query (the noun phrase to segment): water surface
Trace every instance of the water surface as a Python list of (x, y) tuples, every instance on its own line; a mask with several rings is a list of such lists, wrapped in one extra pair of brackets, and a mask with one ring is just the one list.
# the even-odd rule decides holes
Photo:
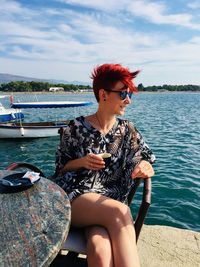
[[(153, 224), (166, 225), (200, 231), (200, 135), (200, 93), (141, 93), (134, 96), (132, 103), (127, 109), (125, 117), (134, 122), (136, 126), (156, 155), (157, 160), (154, 166), (156, 174), (152, 180), (152, 204), (147, 217), (146, 224)], [(19, 162), (24, 161), (36, 164), (39, 167), (48, 175), (52, 174), (54, 170), (55, 151), (59, 141), (59, 136), (56, 137), (31, 140), (8, 141), (0, 140), (0, 169), (2, 169), (10, 163), (15, 161)], [(96, 110), (97, 105), (92, 94), (39, 94), (36, 99), (45, 101), (55, 99), (59, 100), (94, 101), (95, 105), (88, 107), (73, 109), (56, 109), (45, 111), (40, 109), (36, 110), (32, 109), (25, 111), (26, 121), (35, 121), (44, 119), (59, 118), (65, 119), (81, 115), (88, 115)], [(30, 101), (33, 96), (23, 95), (14, 96), (15, 99)], [(135, 211), (135, 207), (138, 202), (138, 197), (132, 205), (133, 214)]]

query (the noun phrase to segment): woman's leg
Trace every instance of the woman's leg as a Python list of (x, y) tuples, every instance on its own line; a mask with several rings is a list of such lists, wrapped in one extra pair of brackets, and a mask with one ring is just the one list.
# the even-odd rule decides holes
[(113, 263), (112, 254), (112, 248), (110, 239), (109, 235), (107, 231), (104, 227), (98, 226), (91, 226), (86, 228), (87, 248), (87, 255), (88, 267), (95, 267), (93, 266), (100, 267), (114, 267)]
[(135, 237), (135, 232), (132, 220), (132, 216), (129, 207), (124, 204), (120, 202), (106, 197), (95, 193), (86, 193), (76, 198), (72, 203), (72, 224), (78, 227), (82, 227), (98, 225), (105, 227), (110, 237), (112, 245), (113, 258), (115, 267), (140, 267), (136, 244)]

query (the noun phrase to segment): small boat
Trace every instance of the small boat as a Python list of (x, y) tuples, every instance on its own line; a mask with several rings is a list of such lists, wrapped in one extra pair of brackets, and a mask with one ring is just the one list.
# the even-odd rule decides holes
[(26, 122), (20, 123), (12, 123), (0, 124), (0, 139), (5, 139), (26, 138), (37, 138), (50, 137), (54, 136), (59, 135), (59, 132), (58, 132), (60, 128), (66, 126), (68, 123), (68, 121), (50, 122), (52, 121), (48, 122), (38, 122), (24, 123)]
[[(69, 120), (59, 121), (55, 121), (33, 122), (23, 122), (20, 120), (19, 122), (9, 123), (0, 123), (0, 139), (4, 139), (27, 138), (37, 138), (50, 137), (59, 135), (59, 129), (62, 127), (66, 126), (68, 124)], [(92, 104), (92, 102), (83, 102), (63, 101), (57, 101), (53, 102), (30, 102), (12, 103), (12, 107), (15, 108), (65, 108), (74, 107), (87, 106)]]
[[(18, 121), (23, 119), (24, 118), (24, 114), (22, 113), (20, 109), (9, 108), (5, 108), (0, 101), (0, 123), (5, 122)], [(4, 95), (6, 96), (0, 96), (0, 100), (1, 99), (8, 97), (8, 96)]]
[(11, 107), (14, 108), (63, 108), (74, 107), (87, 106), (93, 104), (90, 102), (82, 102), (64, 101), (47, 101), (43, 102), (19, 102), (12, 103)]

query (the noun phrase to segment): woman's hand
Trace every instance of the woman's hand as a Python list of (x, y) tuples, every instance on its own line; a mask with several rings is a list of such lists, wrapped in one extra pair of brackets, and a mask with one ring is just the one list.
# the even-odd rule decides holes
[(90, 153), (85, 156), (81, 158), (76, 159), (68, 161), (65, 165), (62, 171), (62, 173), (64, 173), (68, 171), (72, 171), (77, 170), (83, 168), (85, 168), (89, 170), (99, 170), (105, 168), (105, 163), (101, 156), (91, 153)]
[(147, 178), (151, 177), (155, 174), (154, 171), (153, 167), (152, 166), (148, 161), (143, 160), (137, 165), (136, 166), (131, 175), (132, 179), (139, 178)]
[(105, 168), (105, 163), (101, 156), (91, 153), (88, 154), (79, 160), (83, 161), (82, 162), (83, 167), (90, 170), (99, 170)]

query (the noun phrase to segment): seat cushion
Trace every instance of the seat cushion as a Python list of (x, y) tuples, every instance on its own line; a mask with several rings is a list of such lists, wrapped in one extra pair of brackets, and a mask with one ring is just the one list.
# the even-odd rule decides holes
[(77, 228), (71, 227), (68, 235), (66, 240), (63, 245), (61, 250), (73, 251), (74, 252), (82, 254), (86, 254), (86, 240), (84, 230), (83, 228)]

